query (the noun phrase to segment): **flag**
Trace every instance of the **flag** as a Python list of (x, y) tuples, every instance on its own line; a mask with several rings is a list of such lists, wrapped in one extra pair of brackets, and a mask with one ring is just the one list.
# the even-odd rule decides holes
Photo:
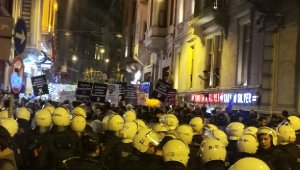
[(226, 113), (230, 113), (232, 110), (234, 100), (235, 94), (233, 94), (226, 108), (225, 109)]

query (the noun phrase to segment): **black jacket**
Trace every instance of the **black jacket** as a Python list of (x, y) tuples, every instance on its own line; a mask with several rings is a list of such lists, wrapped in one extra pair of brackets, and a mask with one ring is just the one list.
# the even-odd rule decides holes
[(190, 169), (189, 167), (185, 167), (182, 163), (174, 161), (167, 161), (169, 162), (165, 162), (165, 170), (190, 170)]
[(262, 160), (268, 164), (271, 170), (289, 170), (290, 166), (288, 158), (288, 155), (276, 147), (274, 146), (273, 145), (270, 149), (266, 150), (264, 150), (260, 148), (258, 149), (257, 154), (256, 152), (258, 158)]
[(103, 136), (104, 139), (103, 140), (104, 149), (101, 154), (101, 160), (104, 164), (105, 166), (109, 167), (110, 170), (116, 170), (117, 168), (117, 158), (118, 156), (116, 152), (116, 147), (121, 144), (121, 139), (116, 136), (114, 131), (106, 131), (104, 135)]
[(226, 169), (225, 164), (225, 162), (220, 160), (213, 160), (215, 161), (210, 161), (206, 163), (203, 165), (204, 169), (205, 170), (224, 170)]
[(299, 148), (293, 143), (289, 143), (291, 144), (283, 145), (279, 145), (278, 148), (288, 154), (289, 161), (291, 166), (291, 170), (300, 170), (300, 148)]
[(108, 168), (103, 165), (99, 162), (98, 158), (86, 156), (82, 156), (84, 157), (73, 158), (67, 161), (65, 164), (63, 169), (66, 170), (109, 170)]
[(125, 165), (123, 170), (165, 170), (163, 159), (161, 156), (153, 155), (142, 153), (140, 154), (131, 155), (130, 161)]

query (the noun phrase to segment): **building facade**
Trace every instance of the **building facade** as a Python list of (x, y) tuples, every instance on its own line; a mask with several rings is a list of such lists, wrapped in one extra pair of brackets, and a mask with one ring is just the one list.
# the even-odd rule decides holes
[[(26, 23), (27, 34), (26, 41), (26, 48), (22, 54), (15, 54), (13, 49), (15, 48), (12, 40), (11, 52), (8, 61), (10, 62), (5, 62), (5, 71), (2, 66), (0, 70), (1, 79), (4, 78), (1, 86), (1, 90), (5, 90), (9, 89), (9, 64), (14, 58), (14, 56), (18, 56), (22, 57), (24, 64), (25, 75), (24, 80), (24, 87), (25, 87), (23, 92), (28, 93), (32, 93), (32, 88), (31, 81), (30, 77), (34, 76), (41, 75), (44, 69), (49, 69), (52, 63), (52, 59), (50, 59), (55, 57), (54, 41), (55, 35), (56, 12), (58, 8), (57, 1), (55, 0), (2, 0), (1, 5), (9, 12), (9, 16), (13, 18), (15, 24), (19, 18), (23, 18)], [(40, 65), (36, 65), (35, 62), (37, 62), (41, 59), (41, 55), (44, 60), (43, 61), (49, 61), (49, 63), (44, 63), (43, 64), (42, 60)]]
[(299, 2), (292, 0), (285, 1), (231, 0), (137, 0), (136, 11), (141, 14), (136, 21), (134, 58), (143, 64), (144, 80), (148, 75), (153, 83), (168, 76), (177, 92), (177, 99), (179, 103), (187, 102), (201, 105), (205, 104), (210, 107), (220, 107), (225, 108), (229, 103), (233, 103), (233, 109), (253, 109), (268, 113), (279, 112), (285, 109), (293, 113), (300, 113), (299, 73), (300, 45), (299, 41), (300, 23)]

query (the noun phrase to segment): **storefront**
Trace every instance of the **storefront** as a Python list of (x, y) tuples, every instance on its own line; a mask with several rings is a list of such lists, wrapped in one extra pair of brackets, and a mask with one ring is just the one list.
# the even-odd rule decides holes
[(181, 104), (186, 103), (194, 105), (198, 105), (200, 106), (204, 105), (210, 109), (214, 109), (215, 107), (219, 107), (223, 109), (223, 110), (230, 105), (232, 105), (233, 110), (249, 110), (253, 109), (255, 110), (259, 110), (260, 100), (260, 95), (258, 90), (256, 89), (227, 89), (225, 90), (217, 89), (215, 90), (208, 91), (190, 92), (178, 93), (177, 97), (177, 101)]

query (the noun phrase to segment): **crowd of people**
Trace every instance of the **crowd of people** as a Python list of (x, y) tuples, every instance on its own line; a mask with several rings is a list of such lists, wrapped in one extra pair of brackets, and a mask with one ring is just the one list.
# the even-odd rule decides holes
[(296, 116), (290, 116), (287, 111), (283, 111), (281, 115), (262, 115), (253, 110), (249, 112), (241, 111), (228, 113), (217, 107), (210, 113), (204, 105), (191, 107), (187, 104), (181, 107), (161, 107), (159, 102), (151, 102), (159, 104), (135, 107), (122, 101), (116, 107), (108, 103), (72, 102), (57, 103), (50, 101), (39, 101), (31, 102), (19, 101), (14, 104), (13, 110), (9, 111), (9, 101), (3, 101), (0, 110), (0, 170), (136, 170), (259, 170), (300, 170), (300, 118)]

